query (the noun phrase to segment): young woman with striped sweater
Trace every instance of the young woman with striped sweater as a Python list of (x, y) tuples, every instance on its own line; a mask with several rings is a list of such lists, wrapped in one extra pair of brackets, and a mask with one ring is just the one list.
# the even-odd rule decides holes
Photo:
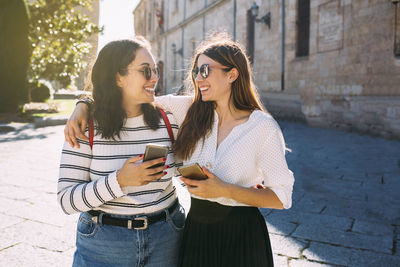
[[(93, 67), (91, 77), (92, 81), (94, 102), (93, 108), (94, 134), (92, 147), (88, 139), (88, 129), (82, 139), (77, 140), (77, 146), (72, 146), (66, 141), (62, 151), (58, 184), (58, 200), (63, 211), (68, 214), (81, 212), (77, 228), (76, 245), (73, 266), (177, 266), (179, 246), (185, 218), (184, 212), (177, 199), (177, 195), (172, 180), (175, 164), (175, 158), (171, 150), (166, 158), (142, 162), (145, 146), (151, 142), (172, 147), (166, 124), (161, 115), (160, 110), (153, 105), (155, 86), (158, 80), (158, 73), (148, 43), (143, 39), (138, 38), (133, 40), (122, 40), (109, 43), (101, 50)], [(172, 114), (168, 112), (167, 117), (176, 136), (178, 127)], [(148, 167), (165, 162), (165, 166), (154, 168)]]

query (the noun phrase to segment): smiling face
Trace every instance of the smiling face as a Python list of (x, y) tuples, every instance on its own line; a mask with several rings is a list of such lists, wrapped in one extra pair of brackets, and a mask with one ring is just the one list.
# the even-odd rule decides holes
[[(136, 56), (134, 61), (133, 61), (127, 66), (125, 74), (121, 74), (117, 73), (116, 81), (121, 90), (123, 98), (123, 102), (131, 104), (137, 104), (150, 103), (154, 101), (155, 88), (158, 78), (153, 70), (156, 68), (154, 59), (153, 57), (146, 48), (141, 48), (136, 51)], [(151, 76), (149, 80), (146, 79), (145, 74), (145, 69), (149, 67), (152, 69)]]
[(232, 79), (228, 72), (224, 71), (224, 66), (207, 56), (202, 54), (198, 57), (197, 64), (198, 69), (204, 64), (210, 64), (208, 76), (207, 78), (203, 78), (199, 72), (195, 78), (195, 82), (197, 86), (200, 91), (202, 97), (202, 101), (225, 101), (229, 99), (231, 92), (231, 85)]

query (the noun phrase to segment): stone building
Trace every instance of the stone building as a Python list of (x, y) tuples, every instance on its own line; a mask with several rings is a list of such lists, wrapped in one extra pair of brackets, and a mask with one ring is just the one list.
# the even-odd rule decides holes
[(135, 32), (150, 40), (161, 69), (160, 90), (164, 93), (174, 93), (180, 87), (194, 50), (205, 37), (208, 32), (224, 30), (245, 46), (252, 63), (256, 84), (268, 110), (276, 116), (303, 120), (312, 125), (355, 130), (377, 134), (387, 137), (400, 137), (400, 16), (400, 5), (397, 0), (263, 0), (254, 1), (230, 0), (142, 0), (134, 11)]

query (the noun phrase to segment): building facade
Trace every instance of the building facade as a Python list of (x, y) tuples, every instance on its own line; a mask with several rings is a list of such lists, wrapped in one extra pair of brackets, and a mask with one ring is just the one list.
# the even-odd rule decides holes
[(162, 72), (159, 90), (163, 93), (175, 93), (180, 87), (187, 71), (195, 48), (206, 36), (210, 31), (225, 31), (245, 46), (252, 63), (255, 81), (267, 109), (277, 117), (293, 118), (303, 120), (312, 125), (362, 131), (389, 137), (400, 138), (400, 13), (400, 4), (393, 0), (265, 0), (252, 1), (232, 0), (141, 0), (134, 12), (135, 32), (146, 37), (151, 43)]

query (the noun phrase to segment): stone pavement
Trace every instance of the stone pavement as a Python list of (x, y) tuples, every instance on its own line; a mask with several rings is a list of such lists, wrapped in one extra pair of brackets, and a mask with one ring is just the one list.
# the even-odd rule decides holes
[[(285, 211), (262, 209), (268, 225), (277, 267), (352, 266), (400, 266), (400, 142), (325, 129), (312, 128), (302, 124), (287, 122), (281, 123), (287, 145), (293, 151), (287, 154), (288, 164), (295, 174), (296, 181), (294, 191), (293, 208)], [(29, 125), (11, 132), (0, 134), (0, 266), (70, 266), (74, 250), (75, 228), (78, 215), (64, 215), (56, 202), (56, 186), (60, 153), (63, 140), (63, 126), (55, 126), (35, 129)], [(178, 190), (182, 203), (188, 208), (188, 194), (180, 186)]]

